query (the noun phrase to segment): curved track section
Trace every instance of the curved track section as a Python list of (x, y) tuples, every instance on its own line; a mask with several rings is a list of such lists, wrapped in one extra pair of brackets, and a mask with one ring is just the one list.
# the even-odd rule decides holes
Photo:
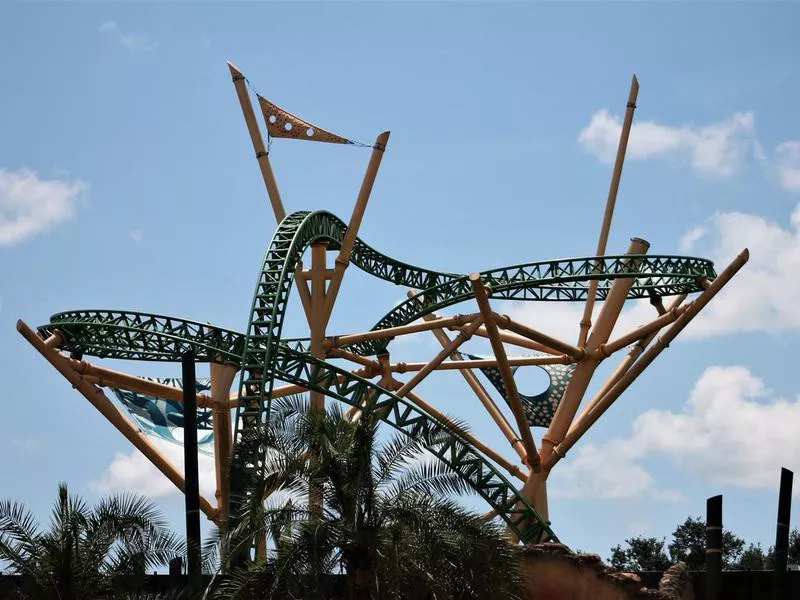
[[(42, 332), (58, 328), (66, 338), (66, 350), (103, 357), (176, 362), (186, 350), (193, 349), (198, 361), (235, 362), (241, 367), (236, 441), (244, 429), (267, 420), (272, 388), (276, 379), (297, 383), (355, 406), (369, 405), (397, 430), (424, 439), (430, 450), (468, 481), (524, 541), (556, 538), (531, 507), (499, 472), (454, 431), (430, 415), (387, 390), (304, 352), (301, 344), (294, 348), (280, 337), (295, 270), (307, 248), (315, 241), (327, 241), (331, 250), (340, 247), (346, 227), (342, 221), (326, 211), (292, 213), (281, 222), (265, 254), (254, 295), (247, 335), (195, 322), (149, 314), (108, 311), (75, 311), (54, 315)], [(585, 300), (589, 281), (598, 280), (597, 298), (603, 300), (615, 279), (626, 277), (635, 279), (628, 297), (639, 298), (700, 291), (699, 279), (715, 277), (712, 262), (697, 258), (669, 256), (607, 256), (537, 262), (481, 272), (494, 298), (524, 300), (556, 301)], [(428, 313), (474, 298), (468, 276), (423, 269), (395, 261), (357, 240), (351, 259), (356, 266), (377, 278), (423, 291), (386, 314), (373, 329), (383, 329), (409, 323)], [(365, 355), (377, 354), (389, 344), (390, 337), (352, 345), (349, 350)], [(259, 456), (239, 456), (246, 469), (257, 473), (261, 463)]]
[[(368, 407), (379, 414), (383, 421), (404, 434), (423, 440), (430, 451), (454, 470), (501, 516), (522, 540), (557, 540), (553, 533), (511, 483), (486, 459), (477, 453), (472, 446), (446, 425), (407, 401), (367, 380), (311, 356), (285, 343), (275, 345), (273, 371), (279, 379), (299, 384), (356, 407)], [(191, 349), (197, 352), (197, 360), (211, 362), (221, 358), (241, 365), (243, 357), (234, 353), (243, 344), (244, 336), (230, 331), (170, 317), (111, 311), (74, 311), (54, 316), (51, 323), (39, 329), (42, 334), (58, 329), (65, 338), (64, 350), (108, 358), (132, 358), (142, 360), (167, 360), (178, 362), (185, 351)]]

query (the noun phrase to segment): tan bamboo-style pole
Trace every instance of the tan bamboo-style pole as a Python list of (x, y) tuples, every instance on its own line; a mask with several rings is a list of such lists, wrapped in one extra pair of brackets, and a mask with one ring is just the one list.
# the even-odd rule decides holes
[(673, 323), (686, 308), (674, 308), (664, 313), (652, 321), (622, 336), (611, 342), (600, 345), (597, 350), (603, 357), (607, 357), (615, 352), (655, 333), (666, 325)]
[[(375, 357), (378, 359), (379, 369), (378, 373), (382, 375), (377, 385), (386, 390), (394, 390), (394, 385), (391, 370), (389, 369), (390, 361), (390, 355), (387, 351)], [(346, 418), (353, 423), (357, 423), (363, 414), (363, 409), (375, 396), (378, 390), (373, 390), (369, 393), (367, 398), (356, 406), (352, 406), (346, 413)]]
[(331, 348), (328, 352), (328, 356), (335, 358), (341, 358), (361, 365), (376, 372), (380, 372), (381, 366), (379, 363), (368, 358), (337, 348)]
[[(605, 253), (623, 167), (639, 89), (638, 81), (635, 74), (632, 78), (624, 121), (622, 128), (613, 172), (596, 252), (596, 256), (602, 257)], [(599, 280), (590, 280), (589, 287), (583, 318), (580, 323), (580, 331), (577, 345), (581, 347), (585, 345), (591, 324), (593, 309)]]
[[(571, 425), (570, 429), (576, 426), (576, 424), (585, 419), (586, 415), (592, 410), (594, 406), (631, 366), (647, 347), (656, 336), (659, 331), (654, 331), (645, 337), (641, 338), (631, 349), (607, 380), (597, 392), (593, 398)], [(678, 308), (685, 299), (687, 295), (683, 294), (675, 298), (670, 307), (669, 311), (663, 308), (663, 304), (659, 303), (655, 303), (657, 310), (663, 314)]]
[[(461, 358), (454, 362), (443, 362), (436, 366), (433, 370), (460, 370), (478, 368), (496, 368), (500, 365), (496, 359), (483, 359), (469, 360)], [(575, 362), (571, 357), (564, 355), (560, 356), (530, 357), (507, 358), (509, 366), (524, 366), (558, 364), (571, 364)], [(400, 373), (420, 371), (430, 363), (424, 362), (415, 362), (411, 363), (399, 362), (391, 365), (391, 371)], [(467, 326), (460, 331), (468, 330)]]
[(276, 220), (279, 224), (285, 218), (286, 214), (274, 174), (269, 160), (268, 153), (249, 96), (244, 75), (234, 64), (228, 61), (228, 65), (251, 140)]
[[(485, 409), (522, 460), (525, 464), (527, 456), (520, 437), (513, 429), (508, 421), (475, 375), (469, 369), (463, 368), (458, 370), (475, 394)], [(430, 330), (443, 348), (447, 347), (452, 341), (446, 333), (440, 329)], [(463, 355), (455, 350), (449, 357), (454, 361), (463, 361)], [(432, 314), (422, 317), (427, 320), (435, 318)]]
[(382, 133), (377, 137), (354, 207), (339, 253), (335, 261), (334, 272), (326, 299), (324, 315), (324, 323), (328, 324), (338, 294), (345, 271), (349, 264), (351, 255), (373, 186), (391, 133), (387, 131)]
[(567, 354), (576, 360), (580, 360), (584, 355), (584, 351), (580, 348), (576, 347), (517, 322), (516, 322), (506, 315), (497, 315), (495, 319), (498, 327), (507, 329), (517, 334), (538, 342), (563, 354)]
[[(564, 438), (590, 382), (592, 376), (601, 360), (594, 351), (607, 341), (620, 314), (629, 291), (634, 282), (633, 276), (615, 280), (604, 302), (596, 323), (586, 343), (587, 354), (578, 364), (551, 421), (550, 425), (542, 441), (542, 461), (547, 460), (553, 449)], [(632, 238), (627, 255), (640, 255), (646, 253), (649, 247), (647, 242), (638, 238)], [(635, 270), (639, 263), (635, 258), (630, 258), (630, 271)]]
[[(505, 469), (511, 474), (522, 481), (526, 481), (526, 473), (519, 466), (512, 463), (496, 452), (473, 435), (465, 431), (449, 418), (412, 391), (407, 393), (407, 399), (420, 408), (451, 429), (455, 431), (465, 440), (479, 451)], [(401, 382), (394, 381), (394, 385), (402, 385)], [(395, 393), (399, 395), (399, 390)]]
[[(157, 468), (183, 493), (185, 489), (185, 479), (177, 470), (161, 453), (144, 434), (137, 429), (115, 406), (100, 389), (86, 380), (78, 373), (72, 369), (67, 361), (52, 347), (48, 345), (20, 319), (17, 323), (17, 331), (113, 425)], [(200, 496), (200, 507), (210, 520), (218, 521), (219, 513), (206, 498)]]
[[(309, 322), (310, 330), (310, 352), (313, 357), (319, 359), (325, 359), (325, 350), (322, 345), (325, 338), (325, 326), (324, 315), (326, 296), (326, 282), (325, 278), (327, 242), (317, 242), (311, 245), (312, 262), (311, 269), (312, 274), (311, 283), (311, 318)], [(311, 390), (310, 395), (310, 409), (320, 411), (325, 409), (325, 395), (321, 392)]]
[[(503, 331), (498, 331), (500, 339), (505, 343), (553, 355), (559, 356), (563, 353), (527, 338)], [(489, 338), (488, 333), (483, 325), (475, 331), (474, 335), (486, 338)], [(457, 331), (464, 326), (455, 326), (451, 325), (446, 327), (448, 330)]]
[[(266, 147), (249, 96), (244, 75), (232, 62), (228, 61), (228, 65), (255, 153), (276, 221), (278, 224), (285, 218), (286, 214), (276, 179), (273, 172)], [(299, 262), (296, 268), (294, 277), (301, 302), (306, 315), (310, 321), (311, 315), (310, 304), (311, 300), (309, 291), (302, 278), (302, 262)]]
[(525, 416), (521, 401), (498, 329), (494, 314), (491, 310), (487, 293), (479, 273), (472, 273), (470, 279), (476, 301), (485, 320), (484, 324), (486, 328), (493, 351), (498, 362), (498, 366), (506, 391), (508, 400), (517, 425), (528, 460), (527, 464), (537, 473), (540, 469), (540, 458), (533, 439), (528, 422)]
[(726, 268), (686, 309), (678, 318), (611, 388), (580, 423), (576, 423), (570, 430), (557, 447), (556, 451), (547, 459), (546, 468), (550, 469), (580, 438), (605, 411), (655, 359), (670, 343), (731, 279), (749, 259), (749, 251), (745, 248)]
[(396, 392), (398, 396), (403, 397), (415, 387), (438, 366), (449, 357), (451, 353), (472, 337), (472, 331), (481, 325), (484, 317), (478, 316), (466, 327), (445, 347), (429, 362), (414, 375), (409, 381), (402, 385)]
[[(101, 387), (114, 387), (176, 402), (183, 403), (183, 393), (182, 389), (109, 369), (95, 365), (84, 360), (77, 360), (60, 355), (72, 369), (82, 375), (95, 378), (95, 382)], [(197, 407), (212, 408), (213, 404), (212, 398), (203, 393), (197, 393)]]
[(391, 338), (402, 335), (439, 328), (446, 327), (450, 325), (466, 325), (475, 319), (479, 315), (475, 314), (468, 315), (457, 315), (453, 317), (440, 318), (435, 321), (410, 324), (406, 325), (354, 334), (329, 337), (323, 344), (325, 348), (335, 348), (362, 342), (367, 340)]
[(238, 366), (234, 364), (210, 363), (211, 395), (213, 403), (213, 426), (215, 469), (217, 487), (216, 494), (217, 505), (222, 518), (226, 518), (228, 512), (230, 488), (229, 473), (233, 442), (232, 435), (231, 408), (228, 399), (235, 376), (238, 371)]

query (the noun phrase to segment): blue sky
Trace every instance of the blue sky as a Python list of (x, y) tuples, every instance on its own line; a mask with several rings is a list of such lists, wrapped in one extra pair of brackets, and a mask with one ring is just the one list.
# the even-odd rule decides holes
[[(234, 61), (262, 94), (294, 113), (344, 136), (367, 142), (387, 128), (393, 132), (360, 237), (399, 260), (442, 270), (467, 272), (540, 259), (591, 254), (595, 247), (631, 73), (642, 83), (608, 252), (623, 252), (632, 235), (651, 241), (651, 252), (708, 255), (721, 268), (747, 245), (753, 257), (739, 277), (615, 405), (552, 474), (550, 485), (552, 526), (565, 543), (606, 556), (610, 547), (637, 532), (666, 537), (687, 514), (702, 514), (707, 496), (725, 494), (725, 525), (745, 539), (771, 544), (780, 466), (800, 468), (800, 390), (791, 370), (800, 327), (800, 278), (800, 124), (795, 107), (800, 96), (796, 5), (785, 3), (506, 4), (314, 3), (5, 3), (0, 10), (0, 61), (5, 81), (0, 122), (0, 350), (6, 392), (0, 430), (0, 496), (24, 500), (44, 519), (60, 479), (92, 499), (112, 489), (134, 488), (155, 496), (181, 529), (181, 499), (86, 402), (14, 332), (16, 318), (40, 325), (54, 312), (75, 308), (119, 308), (179, 315), (244, 331), (260, 259), (275, 227), (225, 62)], [(323, 208), (347, 219), (370, 152), (364, 149), (276, 140), (271, 155), (287, 210)], [(343, 334), (367, 329), (406, 293), (349, 269), (330, 329)], [(513, 456), (457, 373), (442, 373), (425, 382), (419, 393), (445, 411), (469, 420), (476, 435)], [(498, 308), (551, 333), (574, 339), (582, 306), (503, 305)], [(420, 334), (397, 346), (397, 359), (424, 360), (439, 348), (431, 336)], [(108, 363), (137, 374), (181, 376), (179, 366)], [(536, 393), (543, 376), (534, 367), (518, 375), (522, 392)], [(634, 306), (624, 312), (622, 331), (651, 317), (648, 307)], [(295, 306), (287, 320), (287, 335), (306, 333)]]

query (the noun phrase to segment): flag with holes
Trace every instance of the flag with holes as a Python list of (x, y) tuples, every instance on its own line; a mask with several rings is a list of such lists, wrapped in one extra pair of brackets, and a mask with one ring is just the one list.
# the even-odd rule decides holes
[(258, 94), (259, 104), (270, 136), (276, 138), (290, 138), (302, 140), (342, 144), (354, 144), (354, 142), (330, 132), (299, 118), (284, 110)]

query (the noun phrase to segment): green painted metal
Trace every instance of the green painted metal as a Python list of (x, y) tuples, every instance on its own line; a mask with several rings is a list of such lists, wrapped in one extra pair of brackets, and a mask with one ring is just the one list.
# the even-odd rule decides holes
[[(236, 430), (237, 442), (248, 428), (268, 420), (272, 389), (276, 380), (298, 383), (354, 406), (367, 402), (387, 423), (408, 435), (421, 437), (432, 451), (469, 482), (523, 541), (556, 539), (549, 527), (502, 474), (455, 431), (429, 414), (375, 384), (309, 355), (304, 340), (282, 340), (281, 332), (295, 270), (308, 246), (317, 241), (327, 241), (329, 249), (339, 249), (347, 225), (326, 211), (291, 213), (280, 223), (265, 254), (257, 282), (246, 335), (201, 323), (151, 314), (102, 310), (81, 310), (55, 314), (48, 325), (39, 328), (43, 335), (57, 328), (66, 338), (65, 349), (101, 357), (161, 361), (179, 361), (184, 351), (191, 349), (199, 361), (232, 362), (241, 367)], [(591, 279), (598, 280), (597, 299), (604, 299), (614, 279), (628, 277), (635, 279), (628, 297), (638, 298), (700, 292), (699, 279), (716, 277), (712, 262), (699, 258), (672, 256), (640, 256), (631, 269), (631, 256), (608, 256), (542, 261), (481, 272), (495, 299), (566, 301), (586, 300)], [(372, 276), (422, 292), (393, 309), (372, 328), (384, 329), (412, 322), (423, 315), (474, 298), (468, 276), (419, 268), (389, 258), (357, 239), (351, 259), (354, 264)], [(390, 337), (351, 345), (348, 350), (367, 356), (382, 352), (391, 341)], [(261, 464), (260, 456), (238, 456), (239, 462), (256, 474)]]

